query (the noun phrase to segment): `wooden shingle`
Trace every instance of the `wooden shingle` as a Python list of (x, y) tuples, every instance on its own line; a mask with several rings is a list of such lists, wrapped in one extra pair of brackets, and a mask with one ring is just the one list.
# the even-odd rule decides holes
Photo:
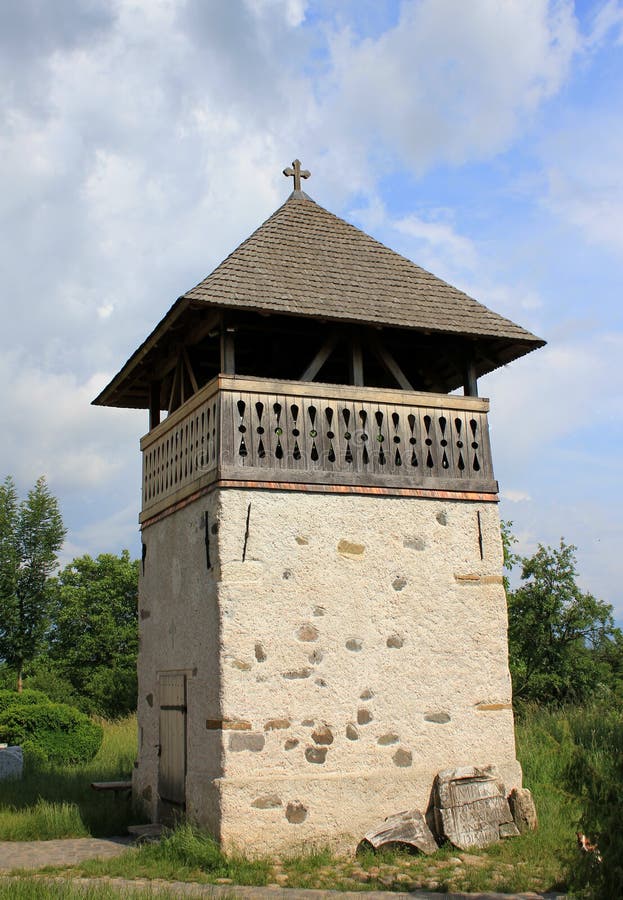
[(210, 305), (267, 312), (482, 337), (498, 337), (529, 343), (531, 349), (544, 343), (531, 333), (496, 313), (325, 209), (302, 192), (293, 192), (283, 205), (199, 284), (184, 295), (185, 299)]

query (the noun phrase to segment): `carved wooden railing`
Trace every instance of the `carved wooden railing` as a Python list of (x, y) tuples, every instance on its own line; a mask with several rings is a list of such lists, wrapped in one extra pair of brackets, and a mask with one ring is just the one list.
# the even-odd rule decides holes
[(487, 419), (488, 401), (476, 398), (358, 387), (218, 376), (143, 438), (143, 521), (215, 480), (259, 482), (419, 488), (494, 493), (498, 490), (492, 471)]

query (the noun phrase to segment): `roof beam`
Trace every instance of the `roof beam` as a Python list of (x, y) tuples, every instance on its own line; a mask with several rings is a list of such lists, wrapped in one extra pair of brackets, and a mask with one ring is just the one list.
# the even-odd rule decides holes
[(374, 353), (377, 357), (403, 390), (413, 391), (414, 389), (411, 383), (394, 357), (384, 344), (372, 333), (368, 337), (368, 343)]
[(323, 343), (320, 348), (306, 368), (300, 377), (300, 381), (308, 382), (313, 381), (315, 377), (334, 350), (338, 341), (337, 334), (333, 331)]

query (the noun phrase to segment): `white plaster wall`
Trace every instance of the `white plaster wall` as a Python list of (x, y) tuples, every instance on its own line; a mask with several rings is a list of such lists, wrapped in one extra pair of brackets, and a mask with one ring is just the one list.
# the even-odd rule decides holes
[[(522, 782), (515, 754), (506, 645), (506, 606), (501, 580), (502, 555), (497, 507), (489, 503), (233, 489), (208, 494), (142, 531), (147, 550), (140, 590), (139, 720), (141, 743), (134, 792), (158, 819), (158, 673), (175, 671), (187, 674), (188, 730), (187, 812), (227, 844), (238, 844), (251, 851), (282, 850), (312, 843), (353, 846), (369, 828), (390, 814), (414, 805), (426, 809), (435, 772), (452, 765), (498, 764), (509, 790)], [(209, 517), (211, 569), (206, 566), (205, 512)], [(478, 542), (478, 513), (481, 525), (483, 560)]]
[(217, 531), (216, 497), (208, 495), (143, 530), (143, 540), (147, 550), (142, 574), (139, 581), (139, 627), (140, 641), (138, 675), (139, 766), (134, 773), (134, 794), (144, 805), (153, 821), (158, 821), (159, 812), (157, 791), (158, 777), (159, 713), (158, 672), (179, 672), (187, 675), (187, 807), (190, 814), (201, 819), (218, 838), (220, 818), (220, 798), (213, 779), (221, 773), (221, 732), (206, 729), (206, 720), (220, 719), (219, 624), (215, 570), (207, 566), (205, 531), (205, 512), (208, 516), (211, 560), (217, 562)]
[[(491, 503), (269, 491), (224, 490), (219, 493), (219, 554), (218, 591), (221, 620), (222, 715), (229, 725), (223, 732), (223, 775), (217, 780), (221, 798), (221, 835), (224, 842), (258, 850), (278, 850), (307, 843), (353, 843), (385, 816), (414, 805), (426, 809), (435, 772), (454, 765), (499, 765), (508, 790), (522, 782), (515, 752), (506, 642), (506, 608), (501, 576), (502, 553), (497, 506)], [(478, 542), (478, 514), (482, 534), (483, 560)], [(246, 558), (242, 561), (250, 503)]]

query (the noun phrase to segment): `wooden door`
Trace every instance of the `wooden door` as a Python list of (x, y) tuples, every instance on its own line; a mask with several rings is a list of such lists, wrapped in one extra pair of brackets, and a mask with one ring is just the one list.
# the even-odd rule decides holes
[(158, 792), (161, 800), (182, 809), (185, 807), (185, 800), (187, 708), (186, 703), (186, 676), (182, 674), (159, 673), (160, 717), (160, 743)]

